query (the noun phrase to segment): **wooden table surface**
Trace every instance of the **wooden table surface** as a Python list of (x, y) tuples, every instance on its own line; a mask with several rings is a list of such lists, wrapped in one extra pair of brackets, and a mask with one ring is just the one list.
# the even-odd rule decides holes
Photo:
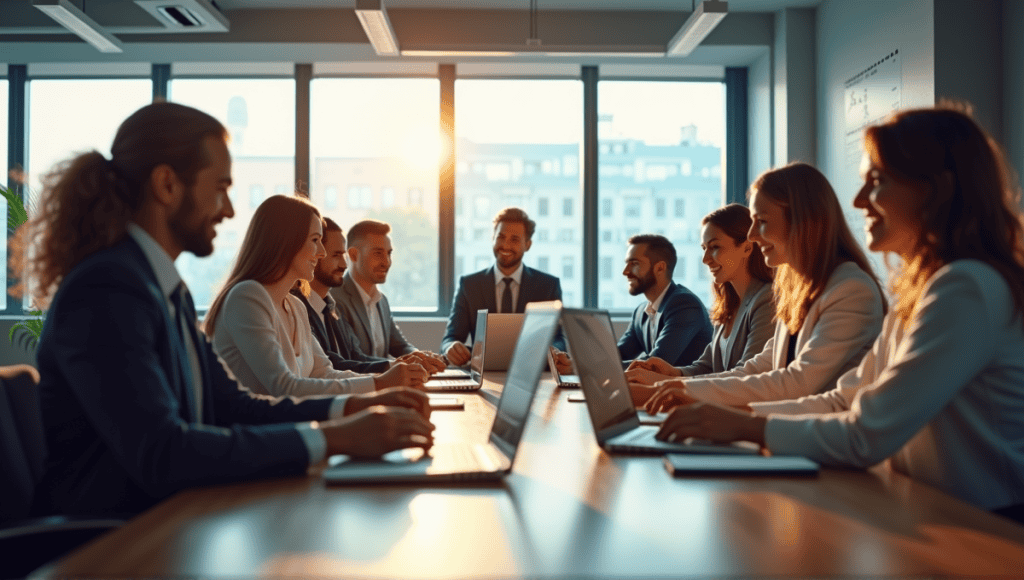
[[(410, 578), (553, 577), (567, 576), (633, 577), (894, 576), (955, 575), (1019, 577), (1024, 575), (1024, 526), (999, 518), (879, 466), (867, 471), (825, 469), (816, 477), (672, 478), (659, 457), (608, 455), (597, 447), (584, 404), (565, 401), (567, 393), (543, 380), (511, 475), (499, 484), (419, 487), (383, 486), (346, 487), (326, 486), (314, 468), (309, 476), (194, 489), (176, 495), (42, 571), (38, 576), (251, 578), (266, 577)], [(436, 441), (486, 440), (503, 375), (488, 376), (484, 394), (463, 395), (466, 411), (435, 411)]]

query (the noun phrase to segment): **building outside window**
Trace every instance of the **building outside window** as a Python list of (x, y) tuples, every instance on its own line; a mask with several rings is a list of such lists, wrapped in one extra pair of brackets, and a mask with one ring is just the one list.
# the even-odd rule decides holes
[[(291, 79), (172, 79), (169, 84), (169, 100), (197, 108), (220, 120), (228, 130), (230, 137), (228, 145), (232, 156), (232, 198), (235, 216), (218, 225), (214, 254), (200, 259), (184, 252), (177, 260), (177, 265), (190, 289), (198, 309), (205, 310), (221, 287), (235, 259), (255, 209), (276, 183), (295, 184), (295, 141), (281, 136), (295, 134), (295, 82)], [(152, 81), (145, 81), (148, 102), (152, 97)]]
[[(381, 220), (391, 225), (393, 264), (381, 289), (395, 311), (432, 312), (438, 308), (438, 233), (439, 226), (438, 167), (442, 152), (439, 130), (440, 91), (438, 79), (400, 78), (314, 78), (310, 84), (310, 152), (311, 192), (323, 192), (322, 183), (333, 183), (349, 193), (349, 210), (327, 214), (346, 231), (355, 223), (364, 219)], [(314, 197), (312, 201), (320, 206), (324, 200)], [(374, 191), (382, 194), (375, 204)]]
[[(581, 197), (578, 154), (582, 133), (582, 87), (578, 80), (495, 80), (457, 79), (455, 84), (457, 161), (470, 167), (471, 171), (456, 177), (456, 198), (471, 199), (475, 207), (471, 215), (456, 215), (456, 227), (486, 227), (490, 233), (494, 215), (499, 209), (512, 205), (525, 209), (537, 224), (533, 248), (524, 255), (524, 264), (557, 276), (565, 272), (550, 271), (551, 261), (573, 264), (583, 256), (579, 241), (572, 239), (572, 231), (582, 230), (582, 220), (572, 208)], [(458, 244), (455, 249), (456, 257), (466, 257), (469, 263), (477, 256), (486, 258), (487, 265), (494, 263), (491, 243)], [(560, 277), (564, 296), (574, 289), (574, 301), (582, 296), (582, 276)], [(538, 243), (543, 243), (545, 256), (539, 256)], [(567, 300), (567, 305), (580, 306)]]
[[(716, 82), (620, 81), (606, 80), (598, 84), (599, 148), (602, 166), (616, 162), (622, 168), (617, 171), (599, 171), (599, 228), (602, 233), (598, 247), (599, 265), (607, 258), (618, 264), (625, 252), (625, 240), (636, 233), (684, 232), (684, 236), (670, 237), (679, 255), (674, 280), (685, 285), (708, 305), (712, 297), (707, 278), (700, 278), (695, 268), (687, 268), (687, 264), (700, 264), (700, 244), (688, 232), (698, 226), (700, 218), (722, 204), (722, 157), (725, 123), (724, 84)], [(619, 311), (633, 310), (639, 299), (630, 295), (621, 276), (599, 277), (597, 292), (602, 306)], [(645, 94), (645, 106), (636, 107), (636, 94)], [(613, 210), (614, 199), (623, 199), (617, 210)]]

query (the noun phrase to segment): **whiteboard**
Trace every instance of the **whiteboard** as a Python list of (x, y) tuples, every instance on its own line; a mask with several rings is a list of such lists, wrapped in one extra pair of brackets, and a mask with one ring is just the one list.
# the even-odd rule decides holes
[(844, 98), (845, 102), (845, 154), (848, 174), (857, 175), (863, 151), (862, 139), (865, 128), (878, 123), (900, 108), (901, 103), (902, 75), (899, 49), (894, 49), (866, 67), (845, 82)]

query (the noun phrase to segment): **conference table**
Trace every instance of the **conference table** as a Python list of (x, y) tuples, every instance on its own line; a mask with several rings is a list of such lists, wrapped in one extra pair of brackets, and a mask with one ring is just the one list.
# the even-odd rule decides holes
[[(917, 576), (956, 575), (1018, 577), (1024, 574), (1024, 527), (985, 512), (879, 465), (869, 470), (822, 469), (817, 476), (671, 477), (659, 456), (608, 455), (597, 446), (584, 403), (570, 402), (545, 374), (538, 391), (512, 473), (499, 483), (416, 486), (330, 486), (321, 479), (322, 464), (305, 476), (193, 489), (177, 493), (124, 525), (37, 572), (36, 577), (341, 578), (660, 577), (871, 576)], [(505, 375), (488, 373), (482, 392), (457, 395), (465, 401), (464, 411), (434, 411), (435, 441), (486, 440)]]

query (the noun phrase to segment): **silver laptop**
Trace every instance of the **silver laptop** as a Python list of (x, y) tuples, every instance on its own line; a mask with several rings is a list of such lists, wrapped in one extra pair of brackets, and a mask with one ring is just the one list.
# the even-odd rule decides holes
[(477, 313), (477, 320), (475, 334), (471, 354), (469, 373), (454, 377), (440, 373), (434, 375), (423, 385), (427, 391), (469, 391), (481, 389), (483, 382), (484, 363), (486, 348), (487, 309), (480, 309)]
[(511, 361), (511, 357), (523, 324), (524, 313), (490, 313), (488, 317), (487, 328), (489, 342), (485, 359), (484, 369), (488, 371), (504, 371), (508, 369)]
[(760, 446), (750, 442), (719, 444), (708, 441), (691, 439), (681, 442), (667, 442), (654, 439), (658, 426), (642, 424), (632, 400), (626, 378), (619, 359), (617, 345), (607, 328), (601, 312), (577, 309), (563, 309), (562, 326), (567, 336), (572, 357), (579, 373), (586, 404), (599, 446), (610, 452), (663, 454), (673, 452), (727, 454), (757, 454)]
[[(558, 372), (554, 356), (554, 350), (549, 348), (548, 362), (549, 364), (549, 370), (558, 388), (580, 388), (579, 376), (570, 374), (563, 375)], [(609, 333), (614, 337), (614, 328), (610, 316), (607, 311), (597, 311), (603, 315), (606, 322)]]
[(559, 320), (561, 302), (554, 301), (528, 304), (520, 339), (517, 343), (509, 372), (498, 403), (488, 443), (436, 444), (426, 456), (416, 449), (402, 450), (391, 453), (378, 461), (348, 460), (343, 456), (335, 456), (322, 474), (326, 482), (336, 484), (495, 480), (510, 473), (540, 379), (546, 352), (553, 339)]

